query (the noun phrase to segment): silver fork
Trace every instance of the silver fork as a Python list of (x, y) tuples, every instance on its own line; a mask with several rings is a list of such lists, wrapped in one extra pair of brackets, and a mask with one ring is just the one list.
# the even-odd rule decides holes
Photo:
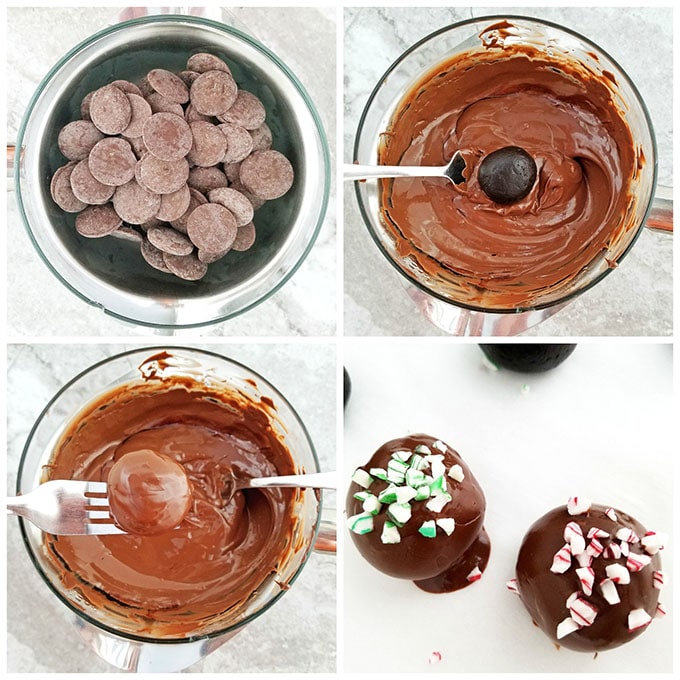
[(54, 480), (43, 483), (28, 493), (20, 496), (7, 498), (7, 513), (23, 517), (47, 533), (58, 535), (91, 535), (124, 534), (114, 523), (110, 514), (106, 483), (68, 480)]

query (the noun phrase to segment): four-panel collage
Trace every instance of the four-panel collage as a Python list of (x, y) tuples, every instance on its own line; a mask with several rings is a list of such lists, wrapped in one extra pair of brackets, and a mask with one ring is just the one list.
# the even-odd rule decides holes
[(331, 677), (492, 673), (672, 673), (675, 665), (674, 604), (678, 422), (674, 364), (673, 191), (673, 7), (473, 7), (436, 1), (426, 7), (311, 2), (304, 6), (64, 7), (9, 5), (4, 10), (8, 177), (4, 340), (7, 507), (3, 549), (5, 673), (277, 674)]

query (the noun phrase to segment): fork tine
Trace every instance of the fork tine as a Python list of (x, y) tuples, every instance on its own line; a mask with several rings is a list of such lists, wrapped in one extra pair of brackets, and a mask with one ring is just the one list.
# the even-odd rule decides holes
[(95, 494), (107, 494), (108, 487), (106, 482), (99, 482), (89, 481), (85, 483), (85, 493), (88, 494), (90, 493)]
[(108, 507), (109, 505), (108, 497), (86, 497), (87, 501), (87, 507)]
[(107, 510), (87, 510), (86, 514), (87, 520), (91, 521), (92, 520), (108, 520), (113, 521), (110, 514)]
[(127, 534), (112, 523), (87, 523), (85, 526), (87, 535), (114, 535), (119, 534), (123, 535)]

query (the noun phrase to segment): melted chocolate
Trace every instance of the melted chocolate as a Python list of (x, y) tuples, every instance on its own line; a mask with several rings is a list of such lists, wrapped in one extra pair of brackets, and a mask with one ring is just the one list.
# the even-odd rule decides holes
[[(661, 569), (661, 561), (658, 553), (653, 556), (650, 563), (640, 571), (630, 573), (630, 584), (616, 586), (621, 603), (610, 605), (602, 595), (599, 584), (607, 576), (606, 567), (611, 564), (626, 564), (626, 557), (615, 559), (603, 555), (593, 559), (594, 583), (592, 595), (583, 597), (598, 609), (598, 613), (592, 625), (584, 627), (557, 640), (556, 633), (558, 624), (570, 615), (565, 601), (575, 592), (582, 593), (575, 562), (564, 574), (554, 573), (550, 570), (554, 555), (565, 545), (564, 528), (570, 522), (577, 522), (586, 538), (590, 528), (597, 527), (609, 533), (611, 537), (599, 539), (605, 549), (613, 542), (620, 543), (614, 537), (618, 530), (625, 527), (631, 529), (641, 538), (647, 531), (637, 520), (616, 509), (617, 522), (605, 515), (606, 506), (593, 505), (587, 514), (571, 516), (563, 506), (550, 511), (531, 526), (523, 540), (518, 557), (516, 569), (519, 594), (536, 625), (559, 646), (586, 652), (597, 652), (617, 647), (639, 636), (646, 628), (628, 631), (628, 615), (631, 610), (643, 608), (651, 617), (655, 617), (660, 591), (653, 586), (653, 571)], [(644, 550), (639, 542), (630, 545), (631, 554), (643, 554)]]
[[(465, 182), (457, 185), (440, 178), (399, 178), (382, 181), (381, 204), (382, 221), (394, 240), (396, 253), (407, 271), (422, 270), (450, 300), (491, 309), (529, 308), (547, 289), (567, 290), (579, 273), (625, 231), (634, 227), (625, 220), (639, 158), (628, 127), (612, 100), (610, 81), (574, 63), (551, 59), (533, 47), (489, 41), (484, 48), (463, 53), (433, 69), (410, 90), (392, 117), (379, 146), (379, 163), (388, 165), (445, 166), (459, 149), (465, 161)], [(488, 154), (507, 146), (521, 147), (537, 162), (538, 179), (526, 197), (510, 205), (495, 204), (480, 187), (478, 175), (481, 160)]]
[(292, 515), (293, 490), (277, 489), (238, 491), (228, 503), (221, 494), (223, 478), (231, 472), (245, 477), (295, 473), (293, 460), (273, 429), (267, 405), (253, 403), (235, 392), (223, 392), (187, 377), (157, 378), (152, 369), (144, 382), (126, 384), (99, 397), (73, 420), (56, 446), (50, 464), (44, 469), (49, 478), (106, 481), (115, 462), (131, 452), (148, 449), (179, 463), (185, 470), (192, 488), (191, 505), (179, 528), (158, 535), (70, 536), (45, 535), (45, 549), (66, 588), (76, 589), (89, 606), (108, 613), (119, 630), (159, 637), (186, 637), (206, 629), (214, 629), (273, 573), (286, 551), (295, 550), (292, 539), (295, 520)]
[[(424, 501), (411, 501), (411, 519), (399, 528), (400, 542), (392, 544), (382, 543), (381, 534), (387, 517), (385, 504), (374, 518), (374, 530), (364, 535), (351, 534), (353, 541), (364, 558), (377, 569), (391, 576), (416, 581), (416, 585), (430, 592), (450, 592), (469, 585), (468, 574), (476, 567), (483, 572), (488, 559), (490, 547), (483, 526), (486, 505), (484, 495), (478, 483), (458, 453), (448, 446), (443, 461), (447, 471), (455, 463), (462, 467), (465, 476), (463, 482), (458, 482), (445, 475), (447, 490), (453, 499), (438, 513), (427, 508)], [(421, 443), (428, 446), (434, 455), (441, 453), (432, 446), (437, 439), (424, 434), (416, 434), (384, 443), (362, 468), (367, 471), (375, 467), (386, 469), (394, 451), (412, 450)], [(423, 537), (418, 530), (424, 521), (439, 519), (452, 516), (456, 522), (454, 531), (449, 537), (439, 528), (434, 538)], [(352, 483), (348, 493), (346, 505), (348, 517), (362, 512), (362, 502), (353, 497), (355, 492), (363, 490), (358, 484)], [(388, 482), (377, 479), (371, 485), (370, 492), (377, 495), (388, 486)]]

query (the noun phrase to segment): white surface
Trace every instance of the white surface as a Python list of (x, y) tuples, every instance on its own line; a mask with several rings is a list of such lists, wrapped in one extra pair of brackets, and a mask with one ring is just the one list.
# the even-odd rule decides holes
[[(33, 248), (23, 224), (14, 193), (9, 193), (7, 225), (11, 256), (8, 260), (8, 329), (11, 336), (68, 336), (77, 335), (122, 336), (146, 334), (148, 330), (126, 325), (89, 305), (73, 294), (52, 275)], [(285, 336), (334, 334), (336, 326), (336, 269), (335, 184), (333, 180), (327, 214), (314, 247), (293, 277), (273, 296), (253, 309), (229, 321), (189, 332), (206, 336), (236, 335)], [(259, 39), (283, 60), (298, 77), (315, 104), (328, 138), (333, 168), (335, 160), (336, 136), (335, 40), (336, 36), (335, 10), (331, 8), (250, 8), (229, 8), (246, 31)], [(30, 97), (50, 68), (74, 45), (113, 22), (120, 8), (9, 8), (7, 38), (8, 100), (7, 105), (8, 141), (14, 141)], [(45, 310), (56, 310), (59, 314), (45, 314)]]
[[(336, 632), (336, 563), (333, 555), (314, 553), (291, 589), (279, 602), (203, 661), (189, 668), (193, 672), (334, 672), (335, 666)], [(16, 518), (7, 518), (7, 620), (7, 660), (9, 672), (114, 672), (115, 668), (109, 666), (84, 644), (76, 631), (70, 611), (54, 597), (32, 566), (20, 534)], [(267, 379), (285, 395), (307, 426), (323, 470), (335, 469), (336, 363), (334, 346), (318, 343), (294, 346), (251, 343), (247, 345), (212, 345), (204, 347), (244, 363)], [(8, 495), (14, 495), (19, 460), (27, 436), (35, 420), (57, 390), (86, 367), (104, 358), (131, 348), (127, 345), (10, 345), (8, 352), (8, 393), (13, 406), (9, 414), (7, 436)], [(334, 494), (323, 492), (329, 508), (334, 506)]]
[[(457, 7), (362, 7), (344, 9), (344, 142), (343, 161), (351, 163), (355, 136), (360, 116), (371, 92), (389, 66), (409, 47), (437, 29), (467, 18), (504, 12), (546, 19), (582, 33), (610, 54), (628, 73), (648, 106), (656, 133), (659, 158), (659, 182), (672, 186), (672, 81), (672, 8), (642, 7), (622, 9), (614, 7), (477, 7), (473, 9)], [(672, 235), (645, 231), (617, 270), (550, 319), (524, 334), (535, 336), (664, 336), (672, 334)], [(407, 336), (446, 335), (422, 317), (403, 288), (402, 277), (375, 246), (359, 213), (352, 183), (344, 182), (344, 260), (345, 264), (344, 333), (352, 336), (383, 335)]]
[[(353, 469), (365, 463), (384, 441), (419, 431), (440, 438), (461, 453), (482, 487), (487, 499), (486, 527), (492, 546), (488, 568), (480, 581), (457, 593), (434, 595), (423, 592), (410, 582), (382, 575), (361, 558), (345, 528), (344, 593), (344, 670), (374, 672), (648, 672), (672, 670), (673, 582), (664, 587), (661, 598), (670, 611), (629, 644), (596, 657), (556, 647), (531, 621), (519, 598), (506, 590), (506, 581), (514, 576), (514, 566), (521, 539), (532, 522), (576, 493), (629, 512), (649, 529), (673, 534), (672, 518), (673, 458), (678, 450), (672, 397), (672, 346), (657, 344), (580, 344), (566, 362), (552, 371), (534, 376), (490, 369), (476, 344), (408, 343), (370, 344), (347, 340), (344, 359), (353, 387), (345, 415), (345, 494)], [(665, 574), (673, 575), (673, 544), (661, 553)], [(433, 651), (441, 652), (442, 662), (431, 666), (428, 661)]]

